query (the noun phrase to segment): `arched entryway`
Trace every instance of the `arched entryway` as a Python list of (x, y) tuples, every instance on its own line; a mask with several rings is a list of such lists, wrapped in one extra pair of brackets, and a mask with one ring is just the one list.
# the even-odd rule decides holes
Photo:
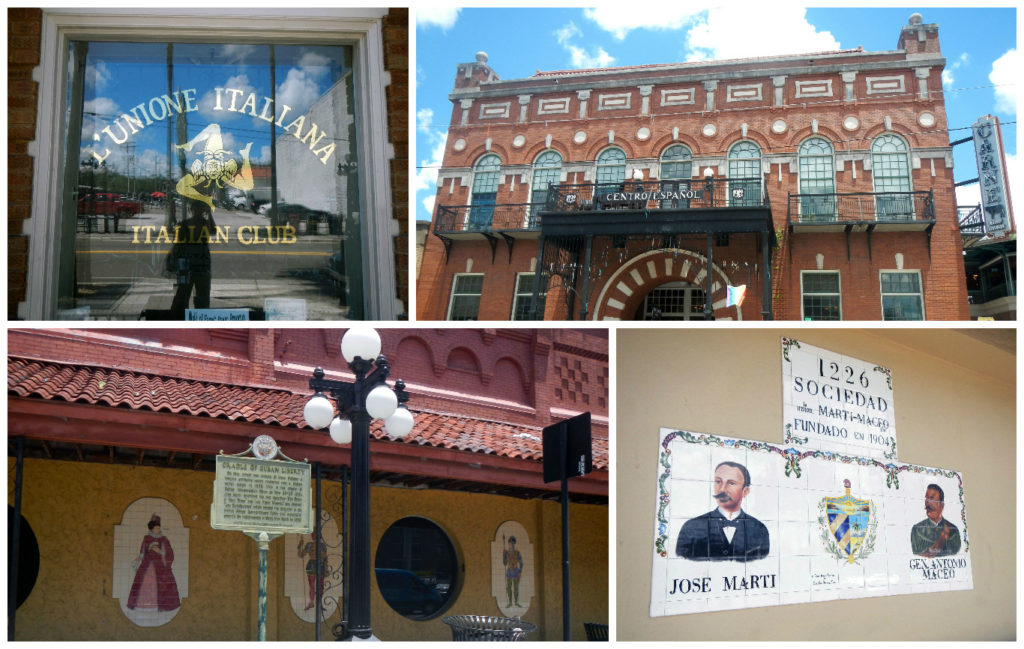
[[(675, 305), (669, 308), (693, 308), (695, 301), (704, 299), (708, 270), (706, 257), (694, 251), (677, 248), (652, 251), (634, 257), (611, 274), (603, 286), (594, 305), (593, 316), (594, 320), (622, 320), (639, 319), (645, 316), (645, 304), (658, 307), (665, 319), (665, 312), (659, 304), (669, 304), (682, 297), (682, 306)], [(743, 314), (738, 306), (726, 306), (726, 291), (731, 282), (724, 269), (712, 263), (711, 305), (715, 318), (725, 320), (741, 320)], [(699, 312), (687, 313), (693, 319), (703, 319), (704, 302), (700, 301)], [(672, 313), (682, 314), (677, 310)]]

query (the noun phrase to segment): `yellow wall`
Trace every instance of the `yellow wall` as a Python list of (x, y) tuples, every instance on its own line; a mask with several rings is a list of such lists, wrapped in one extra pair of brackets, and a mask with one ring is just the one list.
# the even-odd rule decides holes
[[(210, 529), (213, 474), (165, 469), (26, 459), (25, 464), (22, 509), (40, 544), (40, 574), (33, 592), (16, 613), (17, 640), (254, 640), (256, 636), (257, 551), (255, 542), (241, 533)], [(374, 488), (371, 494), (371, 548), (373, 552), (386, 529), (403, 516), (420, 516), (432, 520), (449, 534), (464, 565), (463, 582), (455, 602), (444, 614), (501, 615), (491, 593), (490, 541), (505, 520), (518, 520), (527, 529), (537, 560), (535, 579), (537, 594), (523, 619), (540, 627), (529, 640), (562, 639), (560, 510), (558, 503), (459, 492)], [(162, 627), (140, 628), (128, 620), (111, 594), (114, 529), (128, 505), (143, 497), (164, 498), (176, 506), (189, 530), (189, 592), (175, 618)], [(573, 639), (585, 639), (583, 621), (608, 622), (608, 507), (580, 505), (571, 507)], [(271, 541), (268, 574), (268, 640), (314, 640), (314, 626), (299, 620), (282, 594), (284, 539)], [(451, 640), (450, 630), (439, 618), (415, 623), (393, 612), (372, 584), (372, 620), (375, 636), (387, 640)], [(334, 640), (329, 628), (341, 619), (337, 611), (323, 626), (322, 639)], [(9, 494), (13, 494), (14, 460), (8, 459)]]
[[(815, 329), (688, 329), (682, 330), (619, 329), (617, 336), (616, 520), (616, 637), (620, 640), (844, 640), (1015, 640), (1016, 519), (1015, 356), (953, 331), (918, 329), (911, 331)], [(892, 369), (899, 457), (900, 461), (962, 471), (970, 530), (974, 590), (884, 597), (649, 618), (659, 427), (669, 427), (763, 441), (782, 442), (781, 336), (868, 361), (873, 361)]]

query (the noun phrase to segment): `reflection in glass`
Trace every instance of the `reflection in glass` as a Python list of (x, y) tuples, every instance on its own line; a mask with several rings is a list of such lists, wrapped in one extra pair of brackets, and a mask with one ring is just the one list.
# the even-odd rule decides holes
[[(65, 203), (59, 304), (63, 317), (82, 319), (182, 319), (188, 315), (245, 319), (358, 319), (363, 317), (358, 184), (351, 47), (225, 43), (154, 43), (74, 42), (70, 51), (68, 156), (65, 174)], [(213, 309), (202, 314), (185, 309)]]
[(375, 560), (375, 571), (378, 588), (386, 601), (397, 612), (413, 620), (429, 619), (441, 613), (453, 599), (457, 584), (458, 565), (454, 547), (445, 532), (429, 520), (417, 517), (407, 517), (396, 522), (384, 533), (378, 545)]

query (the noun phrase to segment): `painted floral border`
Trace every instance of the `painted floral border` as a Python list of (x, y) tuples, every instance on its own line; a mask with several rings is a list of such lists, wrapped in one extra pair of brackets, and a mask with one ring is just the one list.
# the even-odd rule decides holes
[(891, 462), (886, 464), (874, 459), (847, 455), (829, 451), (815, 450), (800, 451), (793, 448), (784, 448), (765, 442), (722, 437), (715, 435), (676, 430), (666, 435), (662, 441), (659, 462), (663, 470), (658, 479), (658, 507), (657, 511), (658, 535), (655, 540), (655, 548), (660, 556), (667, 558), (668, 520), (664, 515), (671, 499), (665, 483), (670, 479), (670, 443), (677, 438), (687, 443), (724, 448), (745, 448), (749, 450), (776, 453), (786, 460), (785, 475), (799, 478), (801, 474), (800, 461), (809, 457), (869, 467), (874, 466), (882, 469), (887, 473), (886, 486), (890, 489), (900, 489), (899, 474), (906, 472), (956, 478), (958, 484), (963, 530), (962, 537), (965, 552), (969, 551), (964, 493), (962, 478), (959, 472), (909, 464), (898, 465)]

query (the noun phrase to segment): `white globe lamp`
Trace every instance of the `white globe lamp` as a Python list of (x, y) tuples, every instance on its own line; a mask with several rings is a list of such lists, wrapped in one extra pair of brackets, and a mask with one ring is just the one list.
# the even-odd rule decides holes
[(331, 402), (324, 396), (319, 393), (308, 401), (304, 408), (304, 420), (313, 428), (318, 429), (322, 429), (328, 426), (331, 422), (334, 415), (334, 408)]
[(366, 397), (366, 410), (373, 418), (385, 420), (393, 414), (398, 404), (397, 397), (393, 391), (385, 385), (380, 385), (371, 390)]
[(370, 361), (376, 360), (381, 350), (381, 340), (379, 335), (372, 327), (358, 326), (347, 330), (342, 339), (341, 350), (346, 362), (351, 363), (358, 357)]
[(385, 430), (391, 436), (397, 438), (402, 438), (408, 435), (412, 431), (414, 424), (414, 419), (412, 414), (406, 407), (402, 406), (397, 408), (392, 416), (385, 421)]
[(352, 439), (352, 425), (350, 420), (337, 417), (331, 422), (329, 430), (331, 439), (336, 443), (340, 445), (345, 445), (351, 443)]

